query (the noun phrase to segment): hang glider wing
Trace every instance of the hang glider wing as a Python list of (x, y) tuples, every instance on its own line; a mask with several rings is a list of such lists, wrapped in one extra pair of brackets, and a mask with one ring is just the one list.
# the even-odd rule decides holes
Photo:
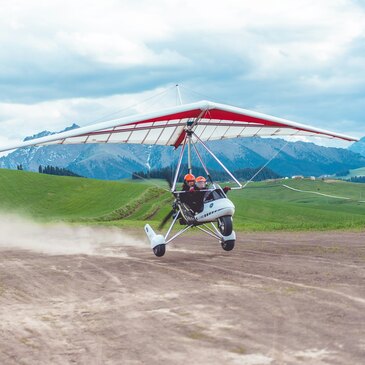
[(120, 143), (171, 145), (176, 148), (183, 142), (185, 135), (185, 129), (188, 124), (193, 125), (192, 129), (201, 140), (205, 141), (241, 137), (264, 136), (316, 136), (341, 139), (348, 141), (357, 141), (358, 139), (345, 135), (305, 125), (268, 115), (232, 106), (205, 101), (187, 104), (152, 113), (129, 116), (48, 136), (19, 143), (20, 144), (0, 148), (0, 152), (28, 146), (40, 146), (58, 144)]

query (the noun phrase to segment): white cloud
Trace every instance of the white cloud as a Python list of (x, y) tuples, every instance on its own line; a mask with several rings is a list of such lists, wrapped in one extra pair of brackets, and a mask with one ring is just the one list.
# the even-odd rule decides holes
[[(9, 46), (16, 41), (17, 46), (47, 57), (54, 55), (81, 55), (101, 63), (124, 66), (162, 62), (163, 66), (169, 63), (183, 62), (185, 58), (194, 55), (182, 55), (177, 43), (174, 50), (163, 48), (164, 42), (172, 42), (182, 36), (194, 42), (195, 46), (204, 48), (206, 44), (214, 44), (217, 52), (228, 51), (234, 56), (249, 57), (255, 64), (258, 72), (267, 72), (278, 69), (283, 62), (294, 67), (308, 66), (308, 60), (313, 65), (329, 62), (344, 53), (348, 44), (355, 38), (364, 33), (363, 10), (349, 0), (323, 0), (317, 3), (311, 0), (289, 1), (258, 0), (253, 7), (252, 1), (234, 0), (214, 4), (210, 1), (129, 1), (120, 2), (111, 0), (101, 1), (29, 1), (2, 4), (1, 41)], [(154, 49), (157, 43), (163, 44), (161, 50)]]
[[(335, 113), (339, 103), (331, 98), (339, 93), (345, 97), (341, 100), (349, 105), (353, 102), (352, 93), (362, 93), (364, 88), (364, 55), (360, 45), (365, 37), (364, 7), (352, 0), (277, 0), (258, 0), (254, 3), (250, 0), (228, 0), (216, 3), (206, 0), (160, 0), (152, 1), (85, 0), (71, 1), (15, 0), (11, 2), (0, 0), (0, 135), (11, 140), (46, 129), (59, 130), (73, 122), (80, 123), (92, 122), (95, 117), (129, 104), (154, 92), (164, 85), (181, 80), (220, 99), (233, 103), (243, 100), (247, 109), (264, 104), (263, 112), (273, 110), (276, 115), (304, 122), (314, 120), (313, 115), (325, 107), (333, 116), (332, 123), (346, 119), (351, 122), (351, 130), (360, 135), (362, 128), (359, 117), (364, 103), (356, 103), (356, 110)], [(324, 129), (329, 120), (315, 118)]]
[(143, 66), (154, 65), (165, 66), (189, 63), (189, 60), (173, 50), (162, 50), (160, 53), (154, 52), (143, 43), (139, 41), (133, 41), (124, 36), (118, 35), (112, 35), (96, 33), (59, 33), (56, 37), (59, 44), (75, 53), (87, 58), (91, 58), (97, 62), (108, 65), (113, 65), (120, 68), (145, 65)]
[(53, 131), (60, 131), (74, 123), (83, 126), (136, 113), (150, 112), (152, 110), (173, 105), (176, 100), (175, 91), (171, 86), (169, 90), (161, 88), (137, 94), (131, 94), (117, 95), (100, 98), (78, 98), (49, 101), (31, 104), (0, 103), (0, 145), (15, 143), (25, 138), (44, 130)]

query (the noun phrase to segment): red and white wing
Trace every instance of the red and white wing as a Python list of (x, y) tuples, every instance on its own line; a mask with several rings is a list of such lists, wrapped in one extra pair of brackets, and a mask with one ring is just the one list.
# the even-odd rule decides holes
[(26, 141), (15, 145), (0, 148), (0, 152), (28, 146), (40, 146), (58, 144), (120, 143), (125, 143), (170, 145), (176, 148), (183, 142), (185, 135), (185, 128), (188, 122), (194, 121), (193, 131), (201, 140), (205, 141), (241, 137), (264, 136), (318, 136), (330, 138), (336, 138), (349, 141), (357, 141), (357, 138), (305, 125), (268, 115), (232, 106), (205, 101), (173, 107), (158, 112), (129, 116), (100, 123), (40, 138)]

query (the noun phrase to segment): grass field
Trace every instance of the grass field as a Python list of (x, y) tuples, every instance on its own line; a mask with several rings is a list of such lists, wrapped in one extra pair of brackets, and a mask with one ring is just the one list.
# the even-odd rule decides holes
[[(69, 177), (62, 177), (19, 171), (0, 169), (0, 209), (4, 212), (14, 212), (43, 221), (66, 221), (134, 227), (142, 227), (147, 220), (156, 226), (170, 209), (171, 195), (164, 190), (146, 183), (127, 181), (115, 182)], [(284, 180), (284, 181), (253, 183), (243, 190), (229, 192), (229, 196), (236, 205), (235, 229), (251, 231), (280, 230), (296, 230), (361, 229), (365, 227), (365, 201), (365, 185), (336, 181)], [(311, 191), (312, 193), (296, 192), (283, 187), (283, 183), (296, 189)], [(350, 198), (347, 200), (334, 198), (313, 194), (312, 192)], [(161, 187), (163, 182), (157, 182)]]

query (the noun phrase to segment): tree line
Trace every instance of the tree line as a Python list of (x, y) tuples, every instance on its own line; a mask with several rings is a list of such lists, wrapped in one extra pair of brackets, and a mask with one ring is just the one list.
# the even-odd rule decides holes
[(65, 168), (54, 167), (54, 166), (49, 165), (42, 167), (40, 164), (38, 170), (39, 173), (48, 174), (53, 175), (64, 176), (83, 177)]
[(355, 177), (350, 177), (352, 178), (345, 180), (348, 181), (356, 183), (365, 183), (365, 176), (353, 176)]

